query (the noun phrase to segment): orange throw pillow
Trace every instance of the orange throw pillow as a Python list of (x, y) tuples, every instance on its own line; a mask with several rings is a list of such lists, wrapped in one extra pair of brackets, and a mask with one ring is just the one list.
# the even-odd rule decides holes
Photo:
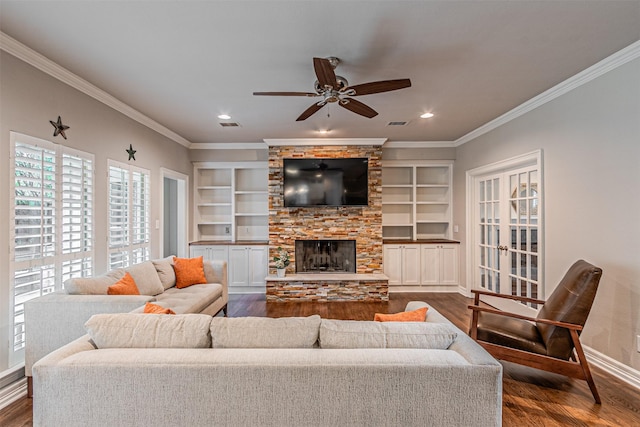
[(176, 313), (172, 310), (168, 308), (163, 307), (159, 305), (147, 302), (145, 305), (144, 309), (144, 313), (151, 314), (170, 314), (175, 315)]
[(205, 284), (207, 281), (204, 272), (203, 257), (202, 256), (195, 258), (181, 258), (175, 257), (173, 258), (174, 264), (174, 268), (176, 275), (176, 286), (178, 289), (197, 284)]
[(426, 318), (428, 307), (424, 307), (413, 311), (404, 312), (393, 314), (388, 314), (376, 313), (374, 317), (374, 321), (385, 322), (401, 321), (410, 322), (424, 322)]
[(128, 272), (127, 271), (122, 279), (121, 279), (113, 285), (109, 286), (107, 290), (108, 295), (140, 295), (139, 290), (132, 276)]

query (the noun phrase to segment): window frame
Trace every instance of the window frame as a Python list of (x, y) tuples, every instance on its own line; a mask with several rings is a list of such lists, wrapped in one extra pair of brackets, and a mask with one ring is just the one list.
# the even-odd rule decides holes
[[(11, 185), (9, 199), (9, 261), (8, 278), (10, 286), (9, 323), (10, 327), (9, 342), (9, 366), (14, 366), (24, 361), (24, 352), (25, 340), (17, 342), (17, 336), (25, 333), (23, 317), (21, 322), (15, 321), (20, 313), (17, 307), (30, 299), (63, 289), (64, 280), (78, 274), (65, 273), (64, 268), (80, 260), (80, 275), (91, 274), (95, 269), (95, 158), (93, 154), (78, 150), (38, 138), (11, 131), (10, 136), (10, 153), (9, 157)], [(17, 232), (16, 221), (19, 217), (16, 213), (16, 189), (21, 187), (16, 187), (16, 156), (18, 143), (38, 150), (50, 152), (53, 157), (53, 187), (52, 242), (53, 252), (46, 254), (34, 254), (30, 257), (20, 257), (16, 260), (16, 242)], [(66, 236), (74, 233), (65, 231), (64, 222), (65, 204), (69, 197), (64, 198), (66, 189), (71, 183), (70, 174), (65, 174), (65, 155), (80, 159), (82, 164), (80, 178), (82, 182), (78, 200), (80, 206), (80, 233), (84, 242), (79, 250), (67, 250), (63, 249), (65, 243), (70, 241)], [(16, 276), (18, 272), (33, 270), (30, 274), (37, 274), (34, 269), (49, 267), (49, 284), (53, 278), (53, 286), (45, 287), (43, 277), (39, 278), (40, 282), (39, 289), (32, 291), (36, 294), (17, 304), (16, 285)], [(83, 224), (88, 225), (88, 236), (86, 227), (82, 232)], [(40, 205), (40, 213), (45, 209)], [(22, 331), (17, 330), (22, 324)], [(89, 199), (84, 199), (88, 193)], [(84, 169), (88, 163), (88, 170)]]

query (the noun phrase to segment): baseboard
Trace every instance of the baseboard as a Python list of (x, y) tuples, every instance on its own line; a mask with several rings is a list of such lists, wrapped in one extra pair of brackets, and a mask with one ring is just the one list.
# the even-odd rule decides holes
[(597, 367), (638, 389), (640, 389), (640, 371), (634, 369), (614, 359), (587, 346), (583, 346), (584, 351), (588, 361), (592, 365)]
[(445, 285), (427, 286), (400, 285), (393, 285), (388, 287), (389, 293), (428, 293), (432, 292), (439, 293), (454, 293), (458, 291), (458, 287)]
[(0, 390), (0, 410), (4, 408), (14, 402), (22, 398), (27, 396), (27, 382), (26, 377), (22, 377), (22, 378), (6, 386)]

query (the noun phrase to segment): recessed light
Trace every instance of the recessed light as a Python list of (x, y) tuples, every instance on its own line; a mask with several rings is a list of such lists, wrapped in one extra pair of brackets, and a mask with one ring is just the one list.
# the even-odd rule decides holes
[(320, 134), (327, 134), (331, 131), (327, 129), (323, 129), (316, 131)]
[(217, 116), (220, 119), (226, 120), (231, 119), (231, 116), (227, 114), (221, 114)]
[(430, 118), (434, 116), (434, 114), (429, 112), (427, 112), (425, 113), (420, 115), (421, 118)]

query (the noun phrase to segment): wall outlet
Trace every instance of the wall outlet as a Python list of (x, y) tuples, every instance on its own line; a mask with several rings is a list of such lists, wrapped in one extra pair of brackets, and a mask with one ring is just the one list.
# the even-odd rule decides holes
[(637, 352), (640, 352), (640, 335), (637, 335)]
[(230, 228), (229, 226), (225, 226), (225, 234), (230, 234)]

